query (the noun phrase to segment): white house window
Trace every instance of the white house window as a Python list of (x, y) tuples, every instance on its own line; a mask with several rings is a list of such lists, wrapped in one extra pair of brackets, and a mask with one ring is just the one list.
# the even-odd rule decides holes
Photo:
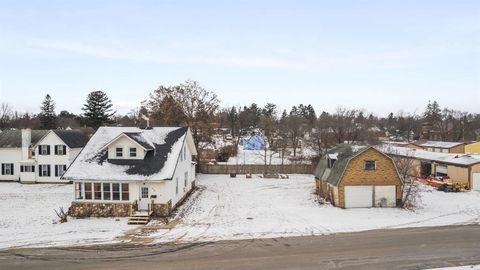
[(35, 172), (35, 166), (33, 165), (21, 165), (20, 168), (21, 172), (27, 172), (32, 173), (30, 172)]
[(55, 176), (58, 177), (62, 177), (65, 172), (67, 168), (67, 166), (65, 165), (55, 165)]
[(50, 155), (50, 146), (48, 145), (39, 145), (38, 150), (39, 148), (39, 155)]
[(83, 183), (79, 182), (81, 183), (75, 183), (75, 198), (78, 199), (83, 199), (83, 194), (82, 189)]
[(176, 194), (178, 194), (179, 190), (179, 181), (177, 176), (176, 178)]
[(130, 152), (129, 150), (130, 154), (130, 157), (136, 157), (137, 155), (137, 148), (130, 148)]
[(50, 165), (39, 165), (39, 176), (42, 177), (49, 177), (51, 174)]
[(116, 157), (123, 157), (123, 148), (116, 148)]
[(55, 145), (55, 155), (66, 155), (66, 146), (64, 145)]
[(188, 172), (185, 172), (184, 181), (184, 187), (187, 187), (188, 183)]
[(366, 160), (364, 163), (364, 169), (368, 171), (375, 170), (376, 170), (376, 161), (370, 160)]
[(186, 147), (184, 147), (183, 152), (183, 160), (186, 160)]
[(116, 201), (120, 200), (120, 184), (116, 183), (113, 183), (112, 186), (112, 200), (118, 200)]
[(2, 175), (13, 175), (14, 173), (14, 164), (10, 163), (3, 163), (2, 166)]

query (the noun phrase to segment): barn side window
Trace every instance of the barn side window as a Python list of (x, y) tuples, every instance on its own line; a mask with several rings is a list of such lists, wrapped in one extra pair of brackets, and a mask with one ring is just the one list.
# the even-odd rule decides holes
[(364, 169), (368, 171), (376, 170), (376, 161), (371, 160), (367, 160), (365, 161), (364, 162)]

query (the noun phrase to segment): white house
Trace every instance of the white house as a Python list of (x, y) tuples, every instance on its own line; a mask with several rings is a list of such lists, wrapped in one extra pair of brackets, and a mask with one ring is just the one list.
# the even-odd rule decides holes
[(7, 181), (19, 181), (23, 183), (47, 183), (66, 182), (60, 179), (60, 177), (75, 158), (88, 141), (88, 137), (79, 131), (67, 130), (37, 130), (24, 129), (20, 130), (10, 130), (0, 133), (0, 157), (1, 169), (0, 180)]
[(168, 216), (175, 207), (187, 196), (194, 186), (195, 176), (195, 164), (192, 160), (192, 155), (197, 155), (192, 135), (188, 128), (170, 127), (158, 127), (143, 129), (131, 127), (101, 127), (94, 135), (64, 175), (62, 179), (74, 181), (75, 190), (75, 200), (69, 210), (69, 215), (82, 217), (89, 216), (126, 216), (131, 215), (133, 211), (144, 211), (155, 216)]
[(79, 154), (88, 141), (88, 137), (80, 131), (72, 130), (51, 130), (41, 139), (36, 143), (34, 148), (37, 171), (35, 175), (36, 179), (35, 180), (40, 183), (64, 182), (66, 181), (59, 178), (66, 172), (67, 168)]

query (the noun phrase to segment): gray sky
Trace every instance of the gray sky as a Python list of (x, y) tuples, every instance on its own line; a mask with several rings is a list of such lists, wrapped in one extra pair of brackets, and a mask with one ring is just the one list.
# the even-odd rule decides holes
[(205, 87), (216, 92), (224, 105), (241, 105), (254, 102), (261, 105), (271, 101), (284, 108), (300, 103), (311, 103), (317, 111), (334, 111), (337, 106), (361, 108), (373, 113), (383, 115), (401, 110), (422, 112), (428, 100), (437, 100), (441, 105), (467, 111), (480, 112), (480, 1), (453, 0), (449, 1), (433, 0), (374, 1), (356, 0), (334, 1), (192, 1), (185, 0), (175, 1), (13, 1), (0, 1), (0, 101), (9, 103), (20, 111), (38, 112), (40, 101), (49, 92), (57, 103), (57, 111), (65, 109), (78, 114), (88, 93), (93, 90), (103, 90), (109, 95), (120, 113), (125, 113), (137, 106), (156, 86), (176, 84), (188, 79), (198, 80)]

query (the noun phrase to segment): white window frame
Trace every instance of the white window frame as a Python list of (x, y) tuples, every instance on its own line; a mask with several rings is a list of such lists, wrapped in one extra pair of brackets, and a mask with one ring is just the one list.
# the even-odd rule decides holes
[[(39, 177), (50, 177), (51, 175), (48, 175), (49, 170), (49, 166), (51, 165), (48, 164), (40, 164)], [(51, 174), (51, 170), (50, 173)]]
[(2, 175), (13, 175), (13, 170), (14, 164), (12, 163), (4, 163), (4, 174)]
[(55, 165), (55, 171), (58, 172), (58, 176), (55, 177), (62, 177), (64, 173), (65, 173), (67, 168), (66, 168), (67, 166), (63, 164), (59, 164)]
[(48, 149), (47, 145), (39, 145), (39, 155), (48, 155)]
[(123, 148), (121, 147), (116, 147), (115, 150), (115, 157), (123, 157)]
[[(135, 147), (130, 147), (129, 150), (129, 156), (132, 157), (137, 157), (137, 148)], [(131, 154), (134, 153), (134, 155)], [(134, 150), (133, 152), (131, 151)]]
[(64, 146), (65, 145), (57, 145), (55, 146), (57, 149), (57, 155), (66, 155), (66, 151), (65, 153), (63, 152)]

